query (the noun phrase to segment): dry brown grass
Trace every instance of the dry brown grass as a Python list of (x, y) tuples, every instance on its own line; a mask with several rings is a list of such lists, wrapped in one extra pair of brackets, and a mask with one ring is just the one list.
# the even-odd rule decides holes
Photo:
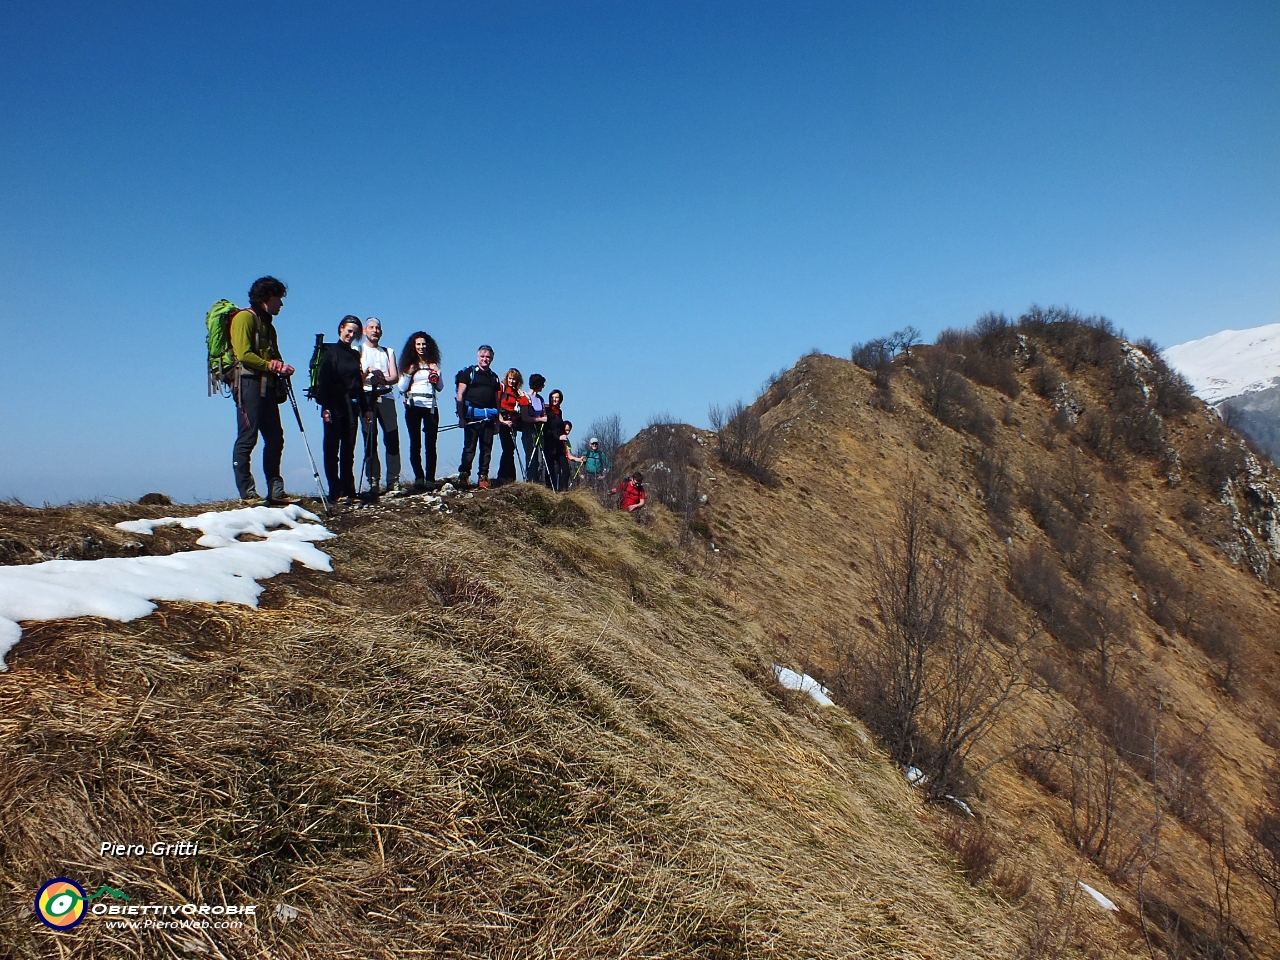
[[(170, 603), (130, 625), (86, 619), (29, 625), (0, 679), (0, 881), (9, 902), (0, 914), (0, 941), (13, 956), (438, 957), (995, 957), (1016, 953), (1022, 927), (1006, 905), (963, 882), (934, 833), (933, 820), (894, 771), (868, 749), (855, 724), (773, 684), (763, 634), (655, 530), (601, 510), (586, 497), (560, 498), (521, 486), (462, 503), (454, 517), (435, 516), (412, 500), (336, 520), (332, 575), (301, 570), (269, 581), (259, 610)], [(43, 929), (29, 911), (38, 884), (61, 875), (121, 887), (137, 902), (259, 903), (259, 915), (244, 929), (203, 934), (113, 930), (92, 917), (66, 935)], [(200, 841), (195, 859), (103, 858), (101, 842)], [(83, 508), (46, 516), (68, 530), (99, 529), (145, 508)], [(39, 515), (22, 514), (27, 543), (40, 535)], [(288, 922), (275, 912), (281, 904), (300, 911)]]
[[(1000, 592), (999, 630), (1009, 638), (1035, 636), (1032, 662), (1055, 682), (1029, 695), (976, 758), (981, 762), (1010, 752), (1048, 717), (1080, 717), (1100, 671), (1098, 646), (1073, 647), (1047, 630), (1036, 610), (1002, 592), (1010, 577), (1010, 558), (1037, 548), (1062, 559), (1065, 583), (1095, 605), (1080, 607), (1081, 615), (1103, 612), (1118, 636), (1108, 638), (1106, 673), (1121, 692), (1150, 709), (1161, 703), (1166, 736), (1204, 730), (1203, 803), (1223, 810), (1233, 842), (1244, 843), (1244, 823), (1258, 797), (1257, 779), (1277, 755), (1274, 729), (1280, 729), (1280, 603), (1274, 590), (1218, 545), (1234, 537), (1224, 504), (1189, 469), (1180, 480), (1168, 457), (1127, 455), (1110, 462), (1099, 459), (1050, 401), (1027, 388), (1007, 403), (989, 387), (972, 387), (989, 408), (1004, 410), (986, 440), (951, 429), (930, 414), (920, 383), (905, 369), (896, 375), (893, 413), (876, 404), (873, 377), (846, 360), (811, 355), (786, 374), (763, 401), (765, 425), (777, 425), (786, 439), (777, 469), (782, 484), (772, 490), (722, 471), (701, 481), (710, 499), (702, 518), (726, 558), (720, 582), (734, 603), (751, 612), (773, 640), (775, 655), (820, 676), (834, 676), (839, 667), (832, 635), (856, 641), (875, 627), (874, 546), (888, 542), (897, 494), (914, 478), (937, 516), (938, 543), (964, 556), (971, 582), (994, 584)], [(1106, 955), (1148, 955), (1137, 936), (1131, 874), (1112, 879), (1080, 859), (1066, 835), (1070, 817), (1063, 800), (1007, 764), (993, 768), (975, 805), (1007, 849), (1036, 849), (1028, 864), (1048, 914), (1057, 899), (1045, 899), (1058, 878), (1077, 874), (1118, 900), (1125, 912), (1090, 935)], [(1158, 858), (1145, 881), (1177, 904), (1190, 924), (1208, 924), (1213, 888), (1210, 850), (1190, 814), (1181, 822), (1166, 805)], [(1236, 922), (1258, 956), (1280, 953), (1280, 942), (1260, 890), (1239, 876), (1233, 889)], [(1170, 448), (1186, 452), (1219, 427), (1201, 406), (1164, 423)], [(1071, 374), (1070, 395), (1087, 409), (1106, 409), (1110, 383), (1083, 363)], [(1126, 814), (1149, 818), (1160, 801), (1142, 773), (1124, 772)], [(1007, 514), (989, 508), (982, 465), (998, 456), (1013, 494)], [(1206, 629), (1220, 617), (1230, 622), (1235, 673), (1227, 684), (1227, 661), (1207, 655)], [(1188, 589), (1167, 597), (1141, 577), (1156, 564)], [(1057, 502), (1058, 521), (1040, 524), (1025, 506), (1036, 491)], [(1137, 510), (1147, 525), (1137, 555), (1121, 538)], [(1164, 626), (1147, 613), (1153, 597), (1167, 607)], [(1028, 362), (1017, 374), (1031, 388), (1039, 366)]]

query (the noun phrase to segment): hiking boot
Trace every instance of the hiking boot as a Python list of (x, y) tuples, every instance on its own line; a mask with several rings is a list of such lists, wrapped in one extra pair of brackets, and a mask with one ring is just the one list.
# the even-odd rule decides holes
[(272, 505), (287, 505), (299, 503), (302, 498), (289, 494), (282, 489), (273, 493), (268, 499), (268, 503)]
[(265, 503), (264, 498), (259, 495), (255, 492), (252, 492), (239, 498), (239, 502), (243, 505), (248, 506), (256, 506)]
[(478, 488), (482, 490), (489, 490), (491, 485), (489, 479), (482, 479), (477, 484)]

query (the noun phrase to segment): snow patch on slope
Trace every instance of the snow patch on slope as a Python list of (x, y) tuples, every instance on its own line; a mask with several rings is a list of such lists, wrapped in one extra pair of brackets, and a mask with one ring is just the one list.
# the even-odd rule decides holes
[(813, 678), (775, 664), (773, 668), (779, 683), (786, 689), (806, 692), (821, 706), (834, 706), (834, 702), (829, 697), (830, 692)]
[[(202, 514), (196, 517), (122, 522), (116, 526), (128, 532), (149, 535), (160, 525), (176, 524), (203, 532), (198, 544), (210, 548), (167, 555), (91, 560), (55, 560), (29, 565), (0, 567), (0, 671), (7, 670), (3, 656), (21, 639), (20, 621), (59, 619), (80, 616), (95, 616), (125, 622), (145, 616), (155, 610), (155, 601), (232, 602), (255, 608), (263, 588), (256, 582), (288, 571), (295, 561), (313, 570), (331, 571), (330, 558), (312, 544), (336, 536), (319, 523), (319, 518), (296, 505), (283, 508), (257, 507)], [(242, 542), (235, 538), (248, 532), (264, 539)]]

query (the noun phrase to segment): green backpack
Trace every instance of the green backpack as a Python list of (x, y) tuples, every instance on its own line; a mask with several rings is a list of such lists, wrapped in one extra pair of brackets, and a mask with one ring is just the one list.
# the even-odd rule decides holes
[(232, 348), (230, 333), (231, 318), (241, 309), (228, 300), (220, 299), (209, 309), (206, 319), (206, 335), (208, 378), (208, 395), (230, 396), (230, 389), (237, 361)]

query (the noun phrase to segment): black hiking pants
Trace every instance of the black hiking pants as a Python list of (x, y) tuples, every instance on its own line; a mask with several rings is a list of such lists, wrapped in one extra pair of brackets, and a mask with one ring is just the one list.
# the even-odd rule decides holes
[(459, 478), (462, 483), (468, 482), (477, 446), (480, 454), (477, 480), (488, 480), (496, 420), (481, 420), (477, 422), (466, 422), (464, 429), (464, 443), (459, 470)]
[(251, 458), (259, 433), (263, 439), (262, 463), (269, 495), (285, 492), (280, 470), (284, 441), (283, 432), (273, 383), (266, 382), (264, 397), (264, 376), (243, 374), (238, 377), (236, 389), (237, 436), (233, 448), (233, 470), (239, 496), (243, 498), (258, 495), (251, 469)]
[(540, 483), (543, 477), (542, 458), (539, 452), (540, 448), (537, 442), (537, 432), (536, 428), (522, 430), (520, 435), (525, 461), (525, 478), (528, 483)]
[(330, 499), (334, 501), (356, 495), (354, 469), (354, 463), (359, 409), (356, 404), (348, 401), (341, 405), (329, 409), (330, 420), (324, 424), (323, 443), (324, 464)]
[(516, 446), (513, 427), (499, 422), (498, 427), (498, 434), (501, 446), (500, 462), (497, 475), (497, 480), (503, 482), (514, 482), (517, 478), (515, 458)]
[[(415, 480), (432, 482), (436, 479), (437, 459), (437, 443), (439, 420), (439, 410), (412, 406), (406, 406), (405, 411), (406, 424), (409, 435), (409, 458)], [(425, 444), (425, 470), (423, 462), (423, 448)]]
[(546, 452), (548, 470), (549, 474), (546, 480), (547, 485), (557, 492), (562, 492), (567, 489), (570, 472), (567, 457), (563, 452), (563, 444), (560, 444), (561, 450), (558, 454), (554, 450)]
[(381, 425), (386, 456), (387, 478), (388, 484), (399, 480), (401, 468), (398, 423), (396, 413), (396, 401), (389, 396), (384, 396), (370, 401), (374, 411), (374, 423), (365, 425), (365, 471), (372, 485), (377, 485), (381, 477), (377, 446), (378, 427)]

